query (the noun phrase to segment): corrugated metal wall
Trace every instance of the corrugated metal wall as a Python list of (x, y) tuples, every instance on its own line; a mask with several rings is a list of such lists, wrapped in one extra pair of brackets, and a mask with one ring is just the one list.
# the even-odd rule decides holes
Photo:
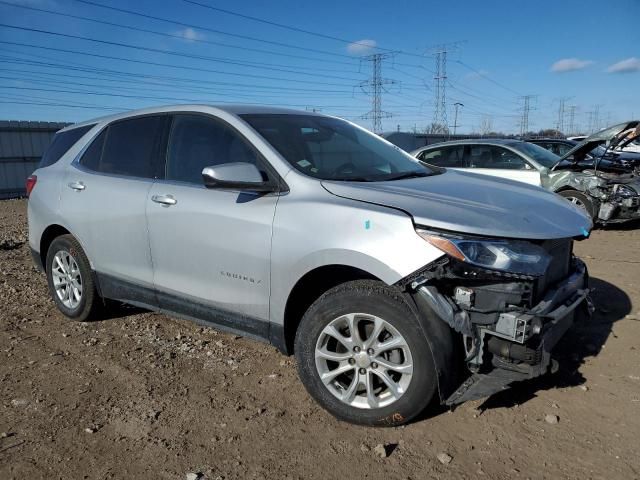
[(41, 157), (51, 141), (56, 131), (67, 125), (67, 123), (47, 122), (11, 121), (0, 121), (0, 199), (21, 197), (25, 195), (25, 179), (36, 169)]

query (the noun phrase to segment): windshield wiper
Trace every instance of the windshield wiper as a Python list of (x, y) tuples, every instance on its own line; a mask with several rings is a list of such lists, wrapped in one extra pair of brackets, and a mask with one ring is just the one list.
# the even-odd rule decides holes
[(393, 176), (387, 177), (380, 180), (389, 181), (412, 178), (426, 177), (434, 174), (428, 172), (414, 171), (409, 171), (407, 172), (403, 172)]

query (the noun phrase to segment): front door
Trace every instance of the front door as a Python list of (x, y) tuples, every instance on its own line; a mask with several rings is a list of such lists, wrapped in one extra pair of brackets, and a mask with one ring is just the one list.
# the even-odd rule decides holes
[(174, 116), (169, 135), (165, 180), (153, 184), (146, 207), (154, 272), (154, 282), (161, 307), (171, 311), (210, 321), (224, 327), (261, 337), (268, 336), (271, 236), (273, 219), (278, 198), (277, 194), (262, 194), (229, 190), (208, 189), (204, 187), (201, 172), (205, 167), (234, 162), (248, 162), (256, 164), (266, 175), (263, 160), (255, 148), (230, 126), (217, 118), (201, 114), (179, 114)]

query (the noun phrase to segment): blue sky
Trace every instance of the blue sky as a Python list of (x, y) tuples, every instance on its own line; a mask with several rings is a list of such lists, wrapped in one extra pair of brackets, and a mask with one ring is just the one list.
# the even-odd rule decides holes
[[(458, 42), (448, 53), (446, 89), (448, 124), (453, 125), (453, 103), (463, 103), (458, 120), (460, 133), (484, 129), (518, 133), (523, 95), (531, 95), (530, 130), (556, 127), (561, 98), (565, 105), (564, 123), (567, 130), (573, 105), (575, 131), (594, 127), (596, 109), (598, 126), (640, 116), (640, 100), (632, 88), (640, 83), (640, 0), (618, 0), (613, 7), (601, 1), (480, 2), (476, 1), (443, 2), (413, 1), (234, 2), (219, 0), (193, 0), (200, 3), (318, 33), (335, 39), (290, 30), (207, 8), (184, 0), (151, 1), (89, 0), (93, 5), (75, 0), (3, 0), (0, 7), (0, 109), (0, 119), (76, 121), (132, 108), (193, 101), (213, 103), (259, 103), (314, 109), (344, 117), (370, 127), (371, 121), (359, 118), (372, 108), (368, 89), (359, 85), (371, 76), (371, 63), (360, 58), (366, 54), (396, 52), (382, 63), (382, 76), (393, 81), (382, 95), (382, 109), (393, 116), (383, 119), (384, 130), (422, 130), (434, 120), (434, 46)], [(167, 20), (161, 21), (94, 5), (101, 4)], [(119, 25), (108, 25), (51, 13), (73, 15)], [(84, 39), (25, 30), (26, 28), (79, 37)], [(8, 2), (49, 12), (15, 7)]]

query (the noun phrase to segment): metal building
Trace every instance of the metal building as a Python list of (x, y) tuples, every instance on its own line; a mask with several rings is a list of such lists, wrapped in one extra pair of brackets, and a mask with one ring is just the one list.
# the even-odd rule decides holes
[(48, 122), (12, 121), (0, 121), (0, 199), (21, 197), (25, 195), (25, 179), (36, 169), (41, 157), (51, 141), (56, 131), (68, 125), (68, 123)]

